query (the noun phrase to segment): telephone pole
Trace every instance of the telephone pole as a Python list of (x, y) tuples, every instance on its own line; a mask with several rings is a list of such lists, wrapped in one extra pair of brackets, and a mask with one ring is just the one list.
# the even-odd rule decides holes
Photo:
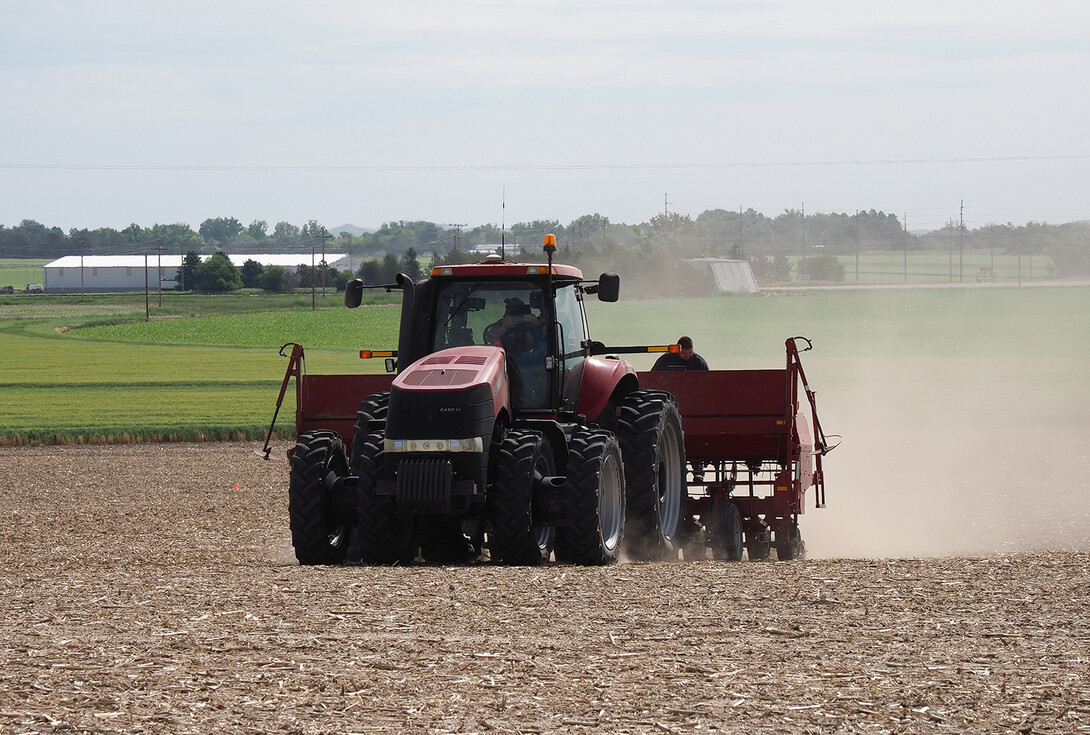
[(455, 230), (453, 241), (453, 252), (456, 253), (460, 251), (461, 228), (465, 227), (468, 223), (448, 223), (448, 226), (453, 227)]
[(157, 255), (157, 268), (158, 308), (162, 309), (162, 273), (161, 256), (163, 248), (161, 244), (156, 245)]
[(322, 253), (321, 267), (322, 277), (322, 292), (324, 298), (326, 295), (326, 263), (325, 246), (326, 240), (332, 237), (323, 226), (319, 236), (318, 236), (321, 241)]
[(960, 203), (959, 226), (959, 282), (963, 282), (963, 246), (964, 224), (964, 200), (962, 199)]
[(86, 244), (86, 239), (80, 239), (80, 264), (81, 292), (81, 303), (83, 300), (85, 295), (84, 280), (84, 248)]

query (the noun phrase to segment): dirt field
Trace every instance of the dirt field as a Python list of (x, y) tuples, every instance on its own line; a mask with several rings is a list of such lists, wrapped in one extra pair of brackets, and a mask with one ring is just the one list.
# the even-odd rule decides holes
[(1067, 732), (1090, 731), (1090, 553), (1079, 551), (912, 560), (811, 560), (803, 562), (624, 564), (609, 568), (302, 568), (295, 566), (286, 526), (286, 465), (256, 458), (253, 445), (182, 445), (10, 448), (1, 449), (0, 712), (0, 732), (277, 732)]

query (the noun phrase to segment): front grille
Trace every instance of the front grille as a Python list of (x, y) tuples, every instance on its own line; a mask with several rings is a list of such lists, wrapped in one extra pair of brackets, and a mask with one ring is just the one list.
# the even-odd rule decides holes
[(414, 459), (401, 460), (398, 464), (395, 490), (396, 506), (399, 512), (423, 514), (434, 513), (450, 513), (454, 511), (453, 494), (453, 465), (449, 459)]

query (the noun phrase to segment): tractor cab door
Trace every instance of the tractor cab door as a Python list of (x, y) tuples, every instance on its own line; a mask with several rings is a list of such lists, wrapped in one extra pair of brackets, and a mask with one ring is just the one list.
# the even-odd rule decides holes
[(582, 302), (582, 293), (575, 283), (557, 287), (554, 301), (556, 314), (556, 338), (560, 358), (556, 370), (556, 388), (558, 392), (567, 384), (568, 376), (581, 365), (587, 354), (586, 346), (589, 335)]

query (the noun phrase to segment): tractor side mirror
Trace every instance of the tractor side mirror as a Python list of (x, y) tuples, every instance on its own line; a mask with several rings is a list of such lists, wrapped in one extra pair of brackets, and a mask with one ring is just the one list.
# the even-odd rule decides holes
[(347, 284), (345, 288), (344, 303), (347, 308), (356, 308), (360, 306), (362, 302), (362, 298), (364, 287), (364, 282), (360, 279), (352, 279)]
[(598, 288), (597, 292), (599, 300), (605, 302), (617, 302), (619, 298), (620, 276), (615, 273), (602, 273), (599, 278)]

